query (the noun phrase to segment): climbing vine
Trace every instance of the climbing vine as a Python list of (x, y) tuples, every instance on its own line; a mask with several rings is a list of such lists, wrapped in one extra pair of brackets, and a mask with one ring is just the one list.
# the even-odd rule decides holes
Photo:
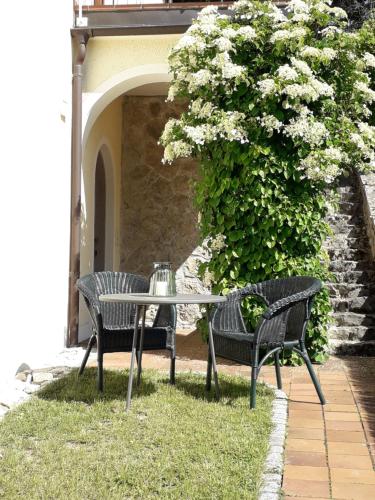
[[(189, 101), (188, 111), (167, 123), (161, 139), (164, 148), (164, 161), (171, 164), (177, 157), (190, 156), (199, 159), (200, 175), (196, 187), (196, 203), (201, 215), (200, 224), (202, 239), (206, 239), (212, 258), (200, 268), (202, 277), (211, 283), (213, 291), (226, 293), (234, 288), (276, 277), (310, 274), (323, 280), (329, 279), (328, 258), (322, 246), (329, 232), (325, 219), (333, 199), (332, 194), (337, 178), (354, 165), (363, 172), (375, 167), (375, 129), (371, 124), (372, 110), (375, 99), (372, 76), (375, 66), (375, 56), (364, 43), (364, 35), (345, 32), (347, 17), (343, 9), (330, 7), (330, 0), (292, 0), (284, 13), (270, 1), (240, 0), (233, 7), (233, 16), (222, 15), (212, 6), (203, 9), (197, 19), (171, 52), (170, 66), (173, 77), (168, 99), (183, 98)], [(308, 350), (315, 361), (324, 361), (330, 308), (328, 292), (325, 287), (316, 299), (307, 339)], [(253, 327), (261, 310), (259, 304), (250, 300), (245, 305), (245, 316)]]

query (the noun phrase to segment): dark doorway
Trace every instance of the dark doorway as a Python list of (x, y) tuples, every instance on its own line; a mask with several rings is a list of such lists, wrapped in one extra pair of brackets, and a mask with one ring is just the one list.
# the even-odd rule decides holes
[(94, 271), (96, 272), (105, 270), (105, 237), (106, 229), (105, 225), (106, 219), (106, 184), (104, 164), (102, 154), (99, 152), (96, 165), (95, 180), (95, 211), (94, 234)]

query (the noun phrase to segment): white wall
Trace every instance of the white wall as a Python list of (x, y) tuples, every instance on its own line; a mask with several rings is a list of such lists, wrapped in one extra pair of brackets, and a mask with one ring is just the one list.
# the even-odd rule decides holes
[(0, 35), (2, 58), (0, 129), (1, 186), (0, 207), (1, 220), (0, 261), (1, 267), (0, 376), (13, 374), (22, 361), (34, 365), (64, 347), (64, 331), (67, 320), (67, 302), (70, 190), (70, 136), (71, 52), (70, 29), (72, 22), (72, 2), (68, 0), (19, 0), (15, 2), (3, 2), (1, 6), (2, 24)]

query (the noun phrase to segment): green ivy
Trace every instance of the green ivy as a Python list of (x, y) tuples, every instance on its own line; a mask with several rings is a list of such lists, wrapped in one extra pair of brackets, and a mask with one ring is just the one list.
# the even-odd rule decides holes
[[(200, 277), (210, 276), (213, 292), (226, 294), (249, 283), (296, 275), (314, 276), (325, 282), (333, 280), (329, 270), (329, 260), (322, 244), (330, 233), (326, 220), (329, 205), (334, 202), (335, 180), (354, 166), (363, 172), (373, 169), (375, 141), (374, 117), (375, 29), (374, 20), (369, 21), (356, 33), (346, 33), (345, 11), (331, 9), (329, 0), (308, 0), (291, 3), (287, 19), (271, 1), (241, 0), (233, 5), (234, 16), (221, 16), (213, 6), (203, 10), (192, 27), (171, 52), (170, 63), (173, 78), (168, 98), (172, 100), (176, 97), (187, 99), (191, 106), (177, 119), (170, 119), (160, 140), (165, 147), (164, 160), (170, 163), (177, 157), (192, 156), (199, 160), (200, 174), (195, 185), (195, 202), (201, 215), (200, 231), (211, 252), (211, 260), (200, 265)], [(315, 300), (305, 344), (313, 361), (322, 363), (326, 357), (328, 328), (331, 309), (327, 287), (323, 287)], [(262, 312), (259, 302), (249, 299), (242, 305), (249, 328), (254, 328)], [(292, 355), (283, 362), (297, 362)], [(211, 244), (219, 236), (220, 244)]]

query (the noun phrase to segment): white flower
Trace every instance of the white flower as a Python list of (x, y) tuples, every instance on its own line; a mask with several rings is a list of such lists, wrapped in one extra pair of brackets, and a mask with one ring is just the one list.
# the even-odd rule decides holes
[(317, 58), (317, 59), (321, 57), (321, 50), (317, 48), (309, 46), (304, 46), (300, 53), (301, 57), (304, 57), (309, 58), (309, 57), (313, 58)]
[(335, 35), (338, 34), (342, 33), (342, 29), (339, 28), (335, 26), (329, 26), (320, 31), (322, 32), (321, 33), (324, 37), (329, 38), (334, 38)]
[(234, 29), (230, 27), (229, 27), (222, 29), (222, 36), (226, 38), (231, 39), (235, 38), (237, 35), (237, 31)]
[(173, 84), (171, 84), (168, 90), (168, 93), (166, 101), (168, 102), (172, 102), (176, 96), (178, 92), (177, 85)]
[(269, 13), (268, 14), (268, 15), (272, 20), (275, 24), (280, 23), (287, 22), (288, 20), (288, 18), (284, 15), (280, 9), (273, 5), (274, 9), (273, 12)]
[(194, 48), (199, 51), (203, 51), (205, 49), (205, 45), (203, 41), (200, 39), (188, 34), (185, 34), (179, 41), (175, 47), (174, 50), (179, 50), (187, 48)]
[(265, 97), (276, 92), (276, 85), (274, 80), (270, 78), (259, 81), (257, 84), (257, 86), (260, 91), (262, 95), (262, 97)]
[(188, 138), (193, 142), (198, 145), (203, 145), (203, 144), (211, 142), (216, 139), (216, 128), (208, 124), (202, 124), (204, 125), (190, 126), (183, 126), (183, 130)]
[(290, 0), (290, 1), (287, 8), (288, 11), (298, 13), (309, 13), (310, 11), (310, 7), (307, 2), (305, 2), (301, 0)]
[(331, 48), (327, 47), (326, 47), (322, 49), (322, 52), (323, 58), (327, 59), (329, 62), (337, 57), (337, 51)]
[(215, 108), (213, 104), (210, 102), (205, 102), (201, 99), (197, 99), (190, 104), (190, 109), (192, 114), (197, 117), (203, 119), (205, 119), (210, 118)]
[(284, 65), (279, 67), (277, 71), (277, 73), (278, 77), (282, 79), (282, 80), (291, 81), (298, 79), (298, 75), (297, 71), (287, 64)]
[(221, 70), (222, 76), (225, 79), (235, 79), (239, 77), (245, 77), (246, 68), (243, 66), (237, 65), (232, 62), (228, 53), (223, 51), (223, 53), (217, 54), (213, 60), (212, 59), (212, 64), (216, 66)]
[(262, 118), (259, 118), (260, 123), (266, 130), (269, 134), (271, 137), (272, 135), (275, 130), (279, 132), (281, 130), (282, 126), (282, 122), (272, 115), (263, 114)]
[(346, 156), (339, 148), (326, 148), (328, 149), (313, 151), (307, 157), (302, 160), (299, 166), (299, 169), (305, 172), (306, 177), (313, 181), (323, 181), (329, 184), (333, 182), (339, 174), (340, 172), (339, 164), (343, 161), (348, 161)]
[(366, 83), (362, 81), (356, 81), (354, 84), (354, 88), (360, 92), (361, 93), (364, 100), (370, 103), (375, 101), (375, 91), (374, 91), (368, 87)]
[(227, 246), (225, 242), (226, 238), (226, 236), (222, 234), (219, 234), (210, 240), (210, 246), (211, 250), (218, 251), (219, 251), (226, 247)]
[(166, 143), (172, 141), (175, 131), (177, 125), (178, 127), (179, 121), (173, 118), (172, 118), (170, 119), (169, 119), (164, 128), (163, 132), (161, 136), (161, 143)]
[(172, 163), (176, 158), (183, 157), (189, 157), (191, 154), (193, 149), (191, 145), (183, 141), (179, 140), (180, 141), (175, 141), (171, 142), (165, 147), (164, 152), (164, 156), (162, 160), (163, 163)]
[(360, 149), (360, 150), (365, 151), (367, 147), (362, 136), (359, 134), (357, 133), (353, 133), (350, 135), (350, 139), (352, 143)]
[(298, 117), (290, 120), (289, 124), (285, 126), (284, 130), (286, 135), (290, 137), (294, 140), (302, 140), (307, 143), (313, 146), (320, 145), (328, 136), (328, 131), (323, 123), (304, 117)]
[(310, 58), (315, 59), (324, 63), (328, 63), (337, 57), (337, 51), (331, 48), (327, 47), (321, 49), (314, 47), (308, 46), (304, 46), (299, 55), (304, 58)]
[(226, 139), (230, 141), (236, 141), (242, 143), (247, 143), (248, 141), (247, 133), (243, 125), (245, 116), (244, 114), (236, 111), (226, 112), (222, 111), (218, 116), (217, 125), (217, 129), (218, 133), (221, 138)]
[(330, 9), (330, 13), (334, 15), (336, 18), (341, 19), (347, 19), (348, 17), (348, 16), (345, 10), (341, 8), (337, 7), (335, 7)]
[(371, 68), (375, 68), (375, 56), (372, 54), (368, 52), (365, 52), (363, 59), (366, 66), (367, 67)]
[(311, 69), (308, 64), (304, 61), (292, 57), (291, 60), (293, 67), (299, 71), (302, 74), (309, 77), (313, 74)]
[(324, 96), (331, 97), (334, 95), (334, 91), (332, 87), (328, 84), (325, 82), (320, 81), (315, 78), (311, 78), (313, 79), (310, 79), (310, 83), (315, 90), (319, 95), (320, 96)]
[(305, 36), (307, 32), (305, 28), (301, 27), (297, 27), (289, 30), (278, 30), (274, 32), (270, 39), (271, 42), (274, 42), (301, 38)]
[(340, 163), (344, 161), (348, 161), (348, 157), (346, 153), (344, 153), (341, 149), (332, 147), (330, 147), (324, 150), (324, 156), (330, 160), (332, 161), (336, 161)]
[(357, 125), (362, 135), (368, 140), (375, 143), (375, 127), (370, 125), (367, 123), (363, 122), (359, 122)]
[(201, 10), (198, 14), (198, 18), (202, 18), (208, 16), (217, 15), (218, 13), (218, 6), (209, 5)]
[(204, 275), (202, 279), (202, 284), (207, 288), (211, 288), (213, 281), (214, 283), (215, 278), (214, 273), (213, 273), (207, 269), (205, 269)]
[(314, 78), (310, 78), (307, 84), (292, 84), (288, 85), (283, 89), (283, 93), (290, 97), (294, 99), (298, 98), (307, 100), (312, 102), (318, 100), (322, 96), (333, 96), (333, 90), (331, 86)]
[(248, 26), (243, 26), (238, 29), (237, 34), (243, 37), (245, 40), (249, 41), (253, 40), (257, 36), (256, 32), (252, 27)]
[(310, 19), (310, 15), (306, 13), (295, 13), (291, 19), (292, 22), (308, 22)]
[(229, 51), (233, 49), (233, 45), (231, 41), (227, 38), (223, 37), (218, 37), (214, 42), (214, 43), (220, 51)]
[(193, 92), (198, 88), (206, 85), (211, 81), (212, 83), (212, 77), (211, 72), (205, 69), (202, 69), (197, 72), (190, 75), (189, 80), (188, 88), (189, 92)]

